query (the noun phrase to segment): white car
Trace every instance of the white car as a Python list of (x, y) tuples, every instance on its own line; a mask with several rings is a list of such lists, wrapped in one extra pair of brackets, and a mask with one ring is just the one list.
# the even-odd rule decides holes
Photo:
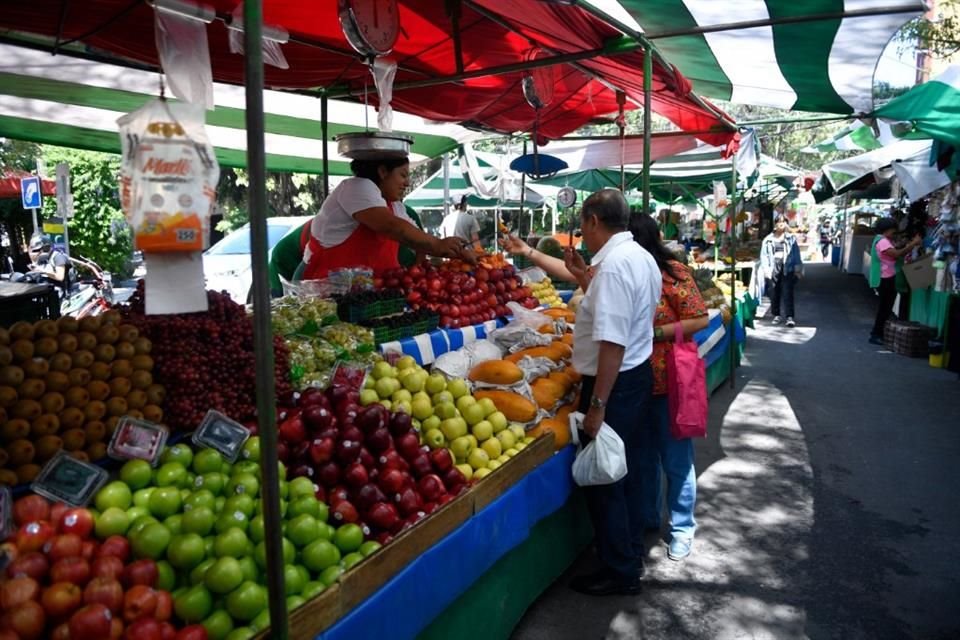
[[(223, 238), (203, 253), (204, 274), (207, 290), (226, 291), (235, 302), (245, 305), (250, 299), (252, 279), (252, 270), (250, 250), (250, 231), (248, 223)], [(288, 233), (310, 220), (312, 216), (300, 217), (272, 217), (267, 219), (268, 245), (270, 251)]]

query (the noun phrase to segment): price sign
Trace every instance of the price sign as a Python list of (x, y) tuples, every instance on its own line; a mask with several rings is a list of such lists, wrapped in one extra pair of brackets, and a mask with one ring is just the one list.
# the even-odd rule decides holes
[(62, 451), (47, 463), (31, 485), (31, 490), (52, 500), (65, 502), (75, 507), (84, 507), (89, 503), (93, 496), (106, 481), (108, 476), (104, 469), (76, 459)]
[(247, 428), (215, 410), (209, 410), (198, 430), (194, 433), (192, 440), (195, 445), (216, 449), (231, 463), (237, 460), (245, 442), (251, 435)]
[(145, 460), (156, 466), (169, 434), (166, 428), (148, 421), (135, 419), (130, 417), (125, 417), (120, 420), (107, 449), (109, 456), (119, 460), (141, 459)]
[(0, 489), (0, 540), (6, 539), (12, 532), (12, 494), (9, 487), (3, 486)]

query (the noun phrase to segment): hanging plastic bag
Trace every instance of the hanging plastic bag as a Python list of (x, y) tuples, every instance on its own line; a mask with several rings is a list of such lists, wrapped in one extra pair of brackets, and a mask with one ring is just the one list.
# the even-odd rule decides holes
[(171, 92), (178, 98), (206, 109), (214, 109), (213, 82), (207, 34), (206, 17), (187, 17), (179, 13), (174, 13), (164, 9), (161, 3), (156, 6), (155, 17), (155, 39), (161, 65)]
[(378, 57), (373, 61), (372, 70), (378, 95), (378, 127), (382, 132), (392, 132), (393, 110), (391, 106), (393, 91), (393, 84), (397, 69), (396, 61)]
[[(280, 27), (269, 25), (263, 25), (261, 45), (264, 63), (282, 69), (289, 69), (289, 65), (283, 53), (280, 45), (289, 41), (289, 34), (286, 30)], [(244, 36), (243, 23), (244, 3), (240, 2), (234, 10), (228, 27), (229, 49), (232, 54), (244, 55)]]
[(187, 103), (171, 103), (163, 99), (156, 99), (118, 120), (123, 158), (121, 168), (121, 202), (129, 224), (133, 228), (136, 247), (145, 253), (184, 252), (198, 252), (206, 248), (210, 216), (215, 203), (215, 192), (219, 175), (219, 166), (204, 128), (204, 108), (198, 105)]
[(628, 471), (624, 443), (618, 434), (607, 423), (602, 423), (597, 436), (584, 447), (580, 448), (579, 429), (585, 416), (582, 412), (575, 412), (569, 415), (569, 424), (571, 432), (571, 441), (579, 448), (572, 469), (574, 481), (580, 486), (589, 486), (611, 484), (625, 477)]

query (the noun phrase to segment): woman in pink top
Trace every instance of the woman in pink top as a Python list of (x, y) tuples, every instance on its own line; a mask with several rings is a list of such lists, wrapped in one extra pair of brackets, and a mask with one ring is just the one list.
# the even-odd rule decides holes
[(869, 341), (872, 344), (883, 345), (884, 326), (892, 313), (894, 303), (897, 295), (896, 280), (896, 261), (907, 254), (922, 243), (922, 239), (918, 236), (901, 249), (894, 247), (893, 238), (897, 230), (897, 224), (892, 218), (882, 218), (876, 224), (876, 233), (882, 237), (877, 241), (875, 248), (881, 264), (881, 276), (878, 292), (879, 297), (877, 314)]

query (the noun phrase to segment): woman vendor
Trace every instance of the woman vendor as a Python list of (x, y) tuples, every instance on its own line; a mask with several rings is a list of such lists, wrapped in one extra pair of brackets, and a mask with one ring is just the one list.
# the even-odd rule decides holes
[(301, 278), (307, 280), (325, 278), (330, 271), (342, 268), (365, 266), (377, 271), (399, 267), (398, 250), (403, 245), (418, 252), (440, 257), (459, 258), (472, 263), (476, 259), (459, 238), (438, 239), (421, 231), (407, 214), (401, 199), (409, 185), (409, 160), (405, 157), (385, 157), (375, 159), (356, 159), (351, 162), (351, 170), (355, 177), (342, 181), (326, 198), (319, 212), (310, 223), (310, 233), (304, 256), (305, 266)]

